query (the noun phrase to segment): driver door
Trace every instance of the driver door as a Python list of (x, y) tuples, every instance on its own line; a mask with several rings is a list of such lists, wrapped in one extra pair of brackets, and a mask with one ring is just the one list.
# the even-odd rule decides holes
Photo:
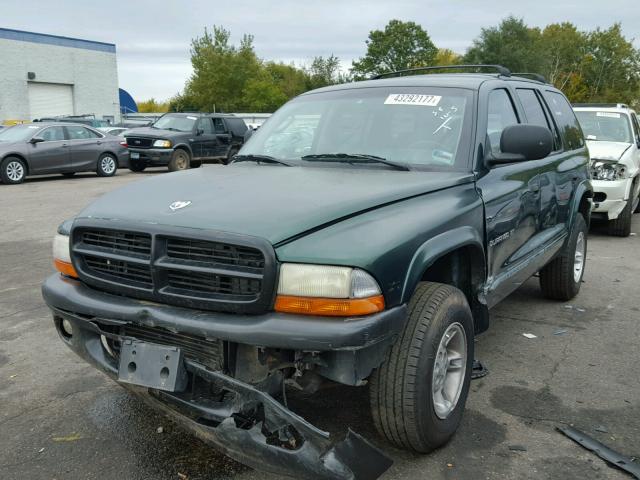
[(27, 151), (28, 153), (29, 169), (31, 174), (41, 174), (62, 172), (70, 169), (70, 153), (68, 143), (63, 126), (51, 126), (39, 131), (35, 136), (43, 139), (44, 141), (36, 143), (29, 143)]
[[(532, 274), (527, 267), (527, 259), (531, 250), (533, 240), (539, 227), (540, 184), (535, 161), (524, 161), (492, 166), (477, 182), (485, 206), (487, 256), (488, 263), (487, 300), (490, 307), (496, 304), (518, 287)], [(510, 90), (500, 88), (489, 91), (484, 131), (486, 156), (500, 152), (500, 138), (505, 126), (522, 123)]]

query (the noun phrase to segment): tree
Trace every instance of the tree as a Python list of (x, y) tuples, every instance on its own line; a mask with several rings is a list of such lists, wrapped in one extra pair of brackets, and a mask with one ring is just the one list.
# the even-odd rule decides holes
[(148, 99), (150, 100), (136, 102), (140, 113), (163, 113), (169, 111), (170, 103), (169, 101), (165, 102), (157, 102), (154, 98)]
[(344, 82), (347, 78), (340, 72), (340, 62), (338, 58), (332, 54), (326, 58), (322, 56), (315, 56), (310, 66), (305, 69), (305, 71), (308, 77), (308, 88), (313, 89)]
[(434, 65), (457, 65), (462, 63), (462, 56), (452, 50), (444, 48), (439, 48), (436, 57), (434, 61)]
[(501, 22), (498, 27), (483, 28), (478, 39), (474, 40), (472, 46), (464, 57), (464, 63), (471, 64), (497, 64), (502, 65), (515, 72), (537, 72), (541, 71), (542, 57), (540, 49), (540, 30), (536, 28), (528, 28), (522, 19), (509, 16)]
[(353, 62), (351, 72), (356, 79), (363, 79), (373, 75), (415, 67), (434, 65), (438, 50), (425, 30), (419, 25), (413, 22), (403, 22), (399, 20), (391, 20), (386, 26), (384, 30), (374, 30), (370, 32), (366, 42), (367, 48), (366, 55), (358, 60)]

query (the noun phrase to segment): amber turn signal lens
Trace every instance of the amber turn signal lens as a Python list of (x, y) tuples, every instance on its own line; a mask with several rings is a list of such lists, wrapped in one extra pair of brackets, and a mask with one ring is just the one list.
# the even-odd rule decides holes
[(349, 299), (320, 298), (312, 297), (304, 297), (277, 295), (275, 305), (275, 310), (279, 312), (312, 315), (341, 317), (344, 316), (360, 316), (375, 313), (384, 310), (384, 297), (380, 295), (365, 298)]
[(73, 265), (72, 264), (58, 259), (54, 259), (54, 266), (58, 271), (64, 275), (75, 278), (78, 278), (78, 275)]

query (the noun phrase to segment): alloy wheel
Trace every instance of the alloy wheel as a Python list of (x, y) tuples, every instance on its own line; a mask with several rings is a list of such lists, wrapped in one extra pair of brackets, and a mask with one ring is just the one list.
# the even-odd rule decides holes
[(6, 170), (6, 174), (9, 179), (14, 182), (19, 182), (24, 176), (24, 167), (20, 162), (16, 161), (12, 161), (7, 164)]
[(432, 399), (435, 412), (439, 419), (446, 419), (456, 407), (464, 384), (467, 361), (467, 341), (465, 331), (461, 324), (456, 322), (451, 324), (444, 333), (440, 341), (433, 368), (432, 385)]

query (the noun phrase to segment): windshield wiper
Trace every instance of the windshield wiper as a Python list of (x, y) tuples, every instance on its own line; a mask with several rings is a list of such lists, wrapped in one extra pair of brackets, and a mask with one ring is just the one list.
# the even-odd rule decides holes
[(237, 155), (232, 158), (232, 163), (247, 161), (252, 161), (258, 164), (277, 164), (290, 167), (294, 165), (278, 159), (274, 157), (266, 155), (261, 155), (247, 154), (245, 155)]
[(407, 171), (411, 170), (408, 165), (388, 160), (382, 157), (366, 154), (331, 153), (325, 154), (315, 154), (302, 156), (301, 159), (308, 161), (331, 162), (338, 162), (355, 164), (360, 163), (380, 163), (394, 168), (398, 170)]

